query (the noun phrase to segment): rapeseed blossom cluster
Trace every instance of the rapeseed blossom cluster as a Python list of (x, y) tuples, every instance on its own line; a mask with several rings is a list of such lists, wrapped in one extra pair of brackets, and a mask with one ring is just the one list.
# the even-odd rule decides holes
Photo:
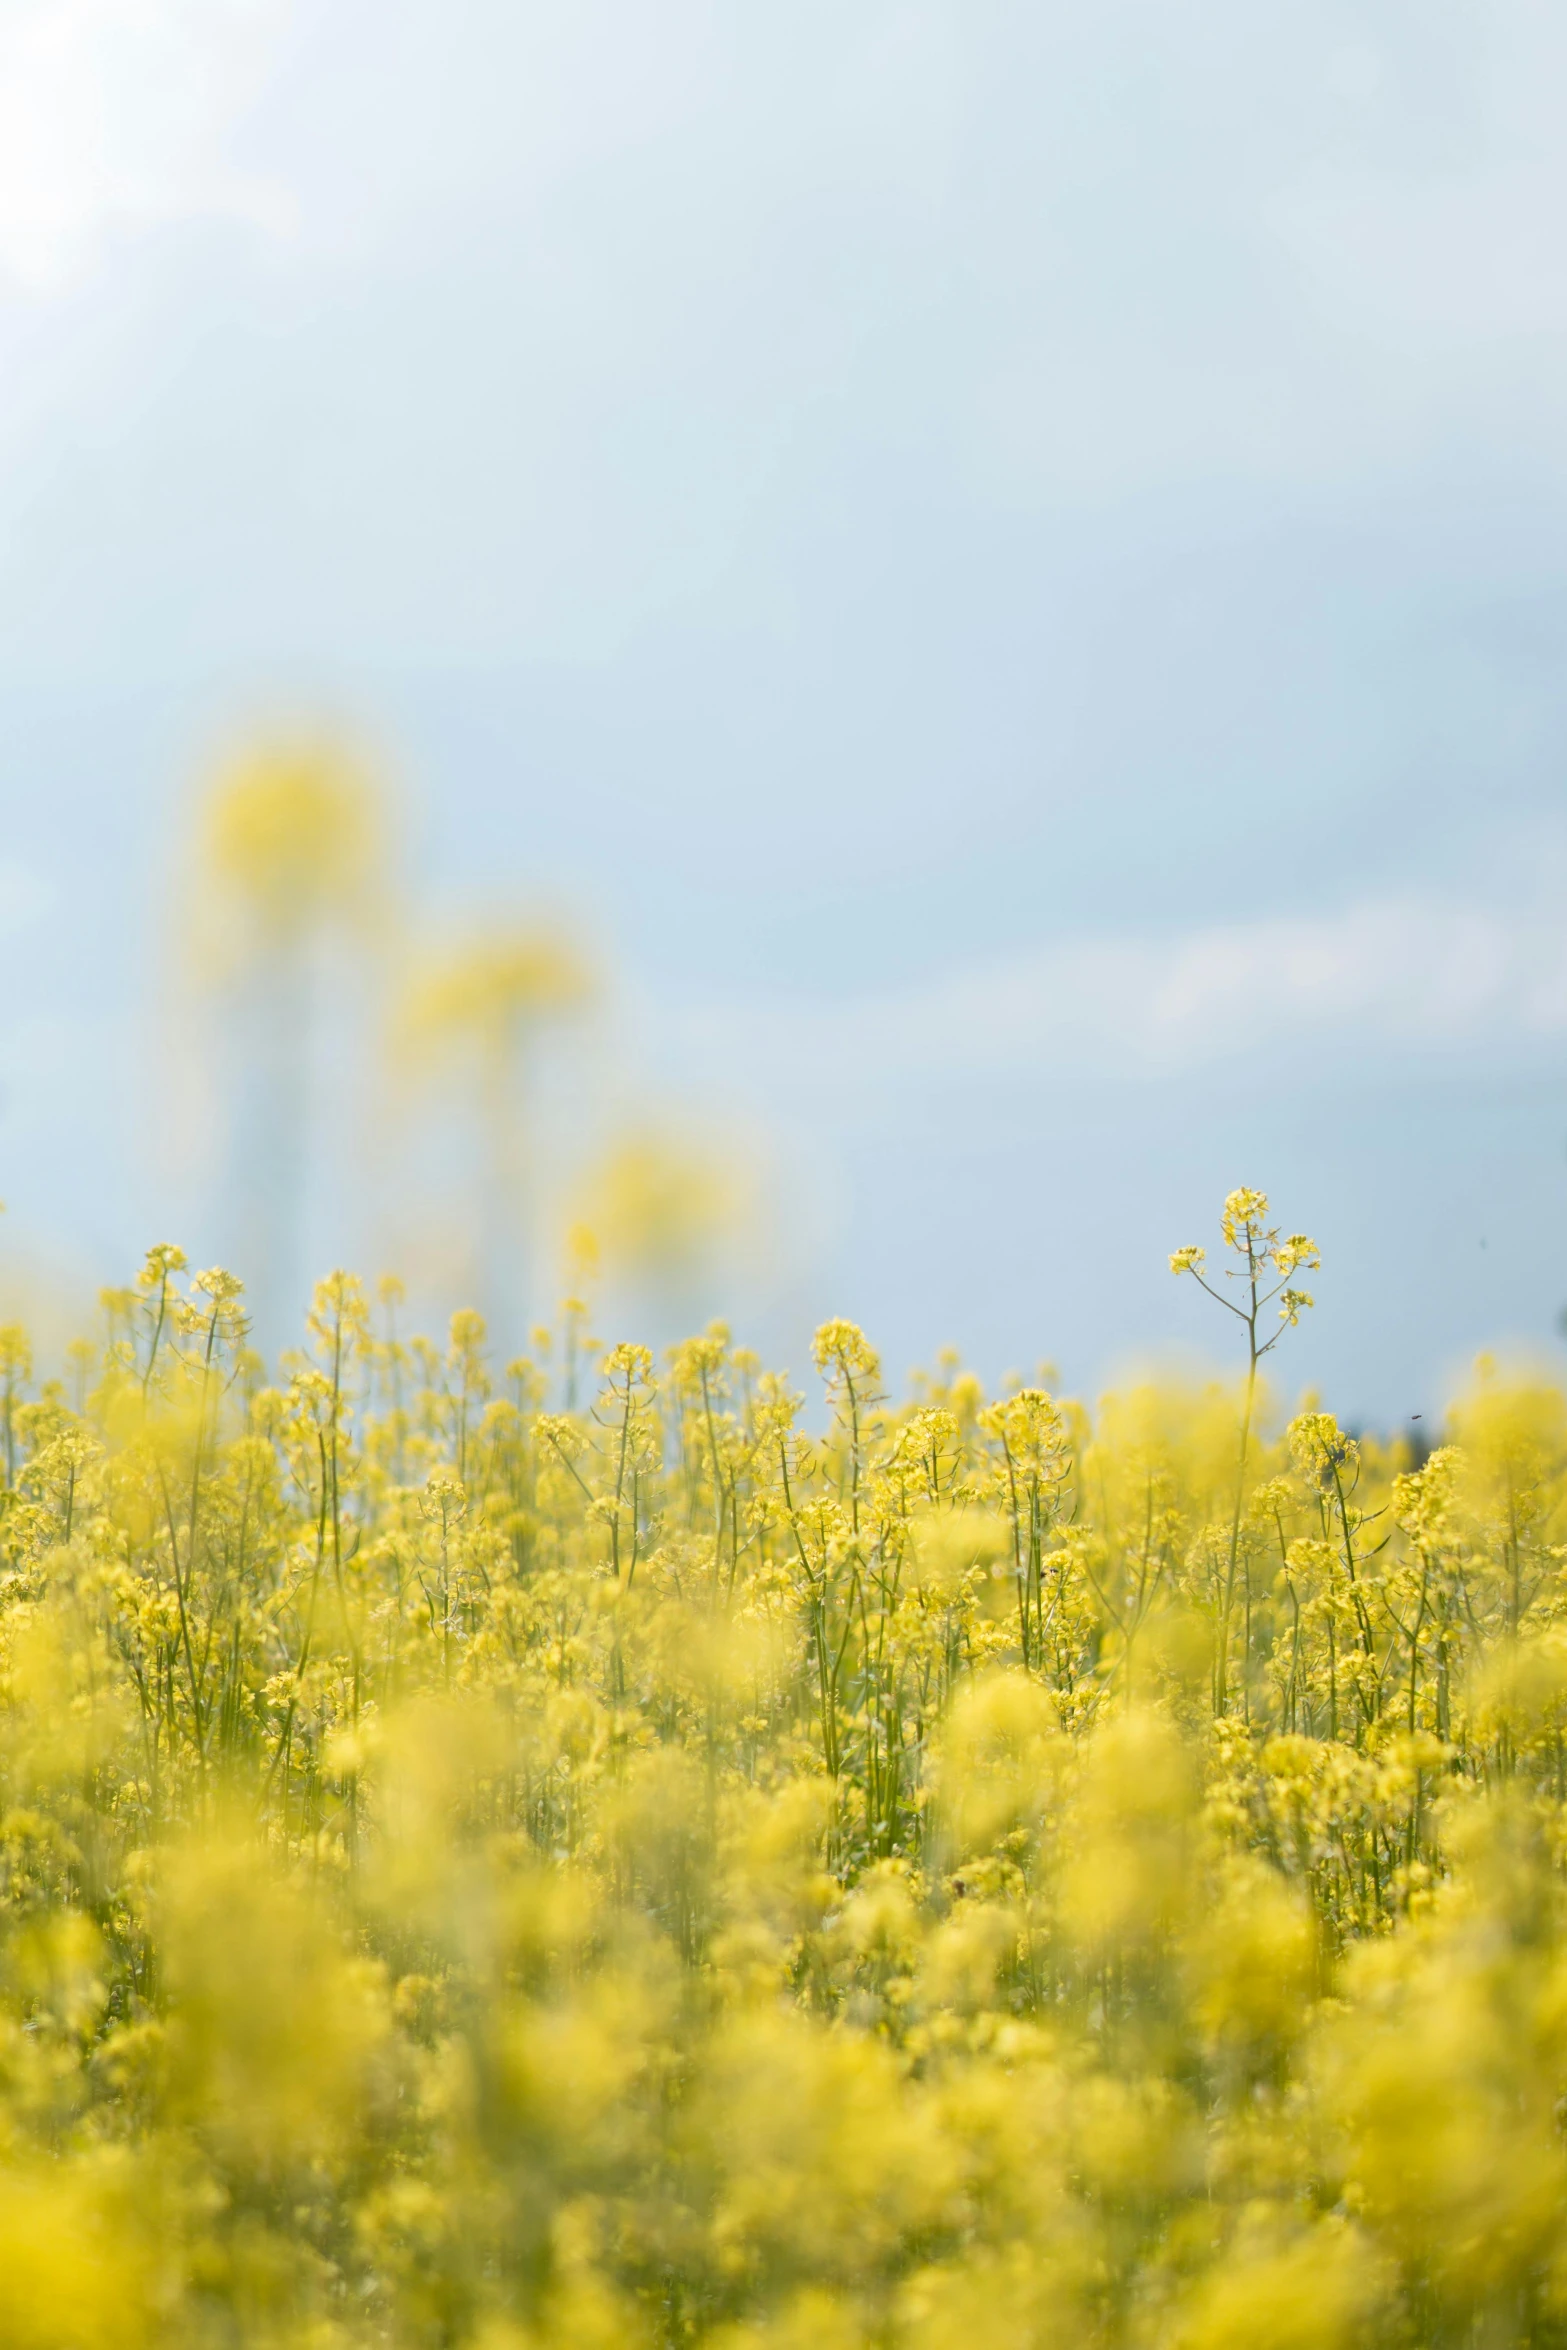
[(1129, 1388), (1088, 1409), (1033, 1386), (991, 1396), (951, 1359), (895, 1402), (871, 1341), (845, 1320), (817, 1333), (812, 1404), (715, 1326), (665, 1354), (595, 1341), (580, 1298), (530, 1359), (495, 1363), (479, 1316), (458, 1313), (442, 1346), (399, 1334), (397, 1284), (320, 1283), (301, 1346), (271, 1369), (253, 1352), (239, 1283), (157, 1247), (63, 1385), (35, 1382), (24, 1332), (0, 1331), (0, 2337), (17, 2350), (640, 2350), (1029, 2350), (1043, 2344), (1265, 2350), (1567, 2341), (1567, 1398), (1484, 1364), (1435, 1452), (1354, 1434), (1314, 1404), (1275, 1427), (1258, 1364), (1310, 1301), (1290, 1284), (1318, 1252), (1242, 1191), (1224, 1209), (1227, 1284), (1194, 1248), (1176, 1254), (1246, 1326), (1238, 1386)]

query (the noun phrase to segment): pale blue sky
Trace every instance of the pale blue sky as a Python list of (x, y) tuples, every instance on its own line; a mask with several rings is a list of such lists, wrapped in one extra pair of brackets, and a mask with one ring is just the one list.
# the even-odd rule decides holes
[[(897, 1371), (950, 1338), (991, 1372), (1049, 1355), (1073, 1385), (1200, 1322), (1163, 1252), (1206, 1231), (1230, 1182), (1261, 1182), (1328, 1250), (1317, 1322), (1296, 1357), (1351, 1414), (1429, 1409), (1456, 1364), (1489, 1339), (1546, 1346), (1567, 1291), (1567, 534), (1567, 20), (1529, 0), (1250, 7), (1111, 0), (1102, 6), (474, 0), (7, 0), (0, 18), (0, 1149), (10, 1251), (107, 1278), (176, 1219), (205, 1254), (220, 1220), (165, 1141), (154, 1036), (169, 842), (201, 760), (254, 712), (332, 708), (388, 744), (403, 782), (425, 905), (448, 913), (507, 894), (580, 908), (618, 973), (617, 1071), (769, 1155), (786, 1230), (736, 1318), (787, 1353), (827, 1310), (864, 1318)], [(325, 1200), (320, 1251), (370, 1244)]]

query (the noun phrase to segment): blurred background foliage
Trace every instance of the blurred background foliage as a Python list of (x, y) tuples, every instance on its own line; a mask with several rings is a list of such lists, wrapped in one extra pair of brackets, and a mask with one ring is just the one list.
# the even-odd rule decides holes
[(412, 1280), (416, 1302), (438, 1313), (477, 1299), (500, 1346), (523, 1348), (533, 1320), (549, 1314), (573, 1229), (577, 1254), (616, 1305), (664, 1339), (717, 1303), (716, 1290), (763, 1253), (767, 1230), (762, 1169), (737, 1139), (661, 1100), (655, 1110), (610, 1069), (596, 1028), (614, 983), (593, 943), (557, 914), (495, 905), (432, 934), (402, 866), (393, 796), (372, 762), (349, 743), (323, 735), (275, 733), (219, 766), (195, 804), (193, 846), (177, 911), (176, 1051), (197, 1027), (203, 1043), (181, 1075), (197, 1091), (208, 1218), (229, 1229), (232, 1256), (265, 1306), (257, 1335), (270, 1347), (281, 1342), (307, 1297), (324, 1195), (350, 1190), (360, 1239)]

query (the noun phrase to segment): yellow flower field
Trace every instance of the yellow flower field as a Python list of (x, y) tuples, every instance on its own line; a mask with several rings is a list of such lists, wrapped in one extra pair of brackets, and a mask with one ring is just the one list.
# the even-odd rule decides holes
[(808, 1400), (713, 1328), (668, 1354), (595, 1343), (576, 1303), (534, 1361), (492, 1362), (478, 1316), (459, 1313), (442, 1348), (401, 1335), (397, 1285), (323, 1281), (300, 1349), (271, 1371), (250, 1351), (239, 1285), (159, 1247), (60, 1383), (34, 1386), (24, 1332), (0, 1333), (0, 1861), (0, 2342), (9, 2350), (255, 2345), (302, 2350), (653, 2350), (971, 2350), (1072, 2344), (1249, 2350), (1567, 2342), (1567, 1915), (1567, 1399), (1484, 1364), (1430, 1455), (1347, 1432), (1313, 1403), (1285, 1425), (1264, 1383), (1302, 1310), (1313, 1245), (1235, 1192), (1214, 1247), (1171, 1260), (1239, 1322), (1234, 1383), (1127, 1390), (1088, 1408), (1030, 1387), (992, 1397), (952, 1363), (893, 1398), (866, 1335), (841, 1321), (819, 1331)]

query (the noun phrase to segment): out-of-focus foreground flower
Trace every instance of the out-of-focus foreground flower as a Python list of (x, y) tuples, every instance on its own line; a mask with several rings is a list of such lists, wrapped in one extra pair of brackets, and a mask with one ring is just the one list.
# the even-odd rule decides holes
[(1034, 1387), (991, 1399), (953, 1363), (896, 1403), (865, 1334), (841, 1320), (818, 1333), (813, 1407), (714, 1327), (657, 1359), (635, 1344), (492, 1363), (481, 1318), (459, 1314), (444, 1347), (404, 1336), (349, 1274), (332, 1275), (274, 1380), (250, 1347), (238, 1284), (163, 1247), (108, 1310), (78, 1408), (33, 1376), (24, 1334), (6, 1331), (0, 1515), (0, 2342), (26, 2350), (210, 2346), (499, 2350), (672, 2345), (1023, 2350), (1045, 2343), (1263, 2350), (1558, 2342), (1567, 2332), (1567, 1401), (1486, 1366), (1429, 1459), (1349, 1433), (1316, 1407), (1277, 1427), (1258, 1377), (1260, 1310), (1315, 1250), (1269, 1231), (1261, 1194), (1236, 1193), (1224, 1215), (1250, 1347), (1237, 1388), (1131, 1390), (1088, 1410)]

